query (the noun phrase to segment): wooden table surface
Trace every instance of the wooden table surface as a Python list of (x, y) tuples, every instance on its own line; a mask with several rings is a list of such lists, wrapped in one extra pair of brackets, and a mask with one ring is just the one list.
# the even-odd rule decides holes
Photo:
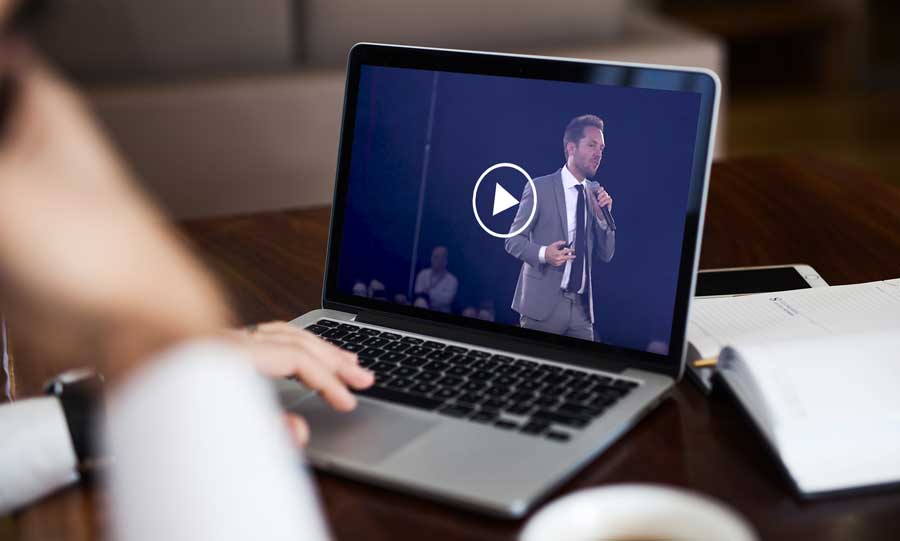
[[(727, 161), (713, 166), (700, 268), (793, 263), (809, 263), (832, 285), (900, 277), (900, 189), (851, 168), (809, 157), (769, 157)], [(861, 496), (849, 496), (808, 503), (794, 498), (777, 466), (734, 405), (722, 395), (705, 398), (686, 380), (680, 382), (671, 396), (635, 428), (551, 497), (587, 487), (622, 482), (661, 483), (700, 491), (733, 506), (750, 521), (764, 539), (895, 539), (900, 531), (900, 490)], [(246, 323), (276, 319), (289, 319), (319, 306), (329, 214), (326, 208), (204, 220), (184, 224), (184, 231), (225, 284), (241, 317)], [(316, 475), (330, 524), (337, 539), (353, 540), (424, 539), (432, 540), (515, 539), (524, 522), (493, 519), (321, 473)], [(91, 539), (104, 530), (103, 490), (76, 486), (32, 506), (17, 515), (14, 538), (28, 540)]]

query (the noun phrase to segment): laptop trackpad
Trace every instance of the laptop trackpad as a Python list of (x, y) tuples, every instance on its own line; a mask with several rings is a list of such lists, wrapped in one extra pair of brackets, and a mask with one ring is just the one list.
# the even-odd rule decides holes
[(429, 420), (386, 406), (360, 400), (355, 411), (348, 413), (335, 411), (317, 396), (304, 400), (290, 410), (305, 417), (310, 426), (311, 435), (308, 449), (315, 453), (341, 457), (368, 464), (378, 463), (426, 432), (438, 424), (437, 420)]

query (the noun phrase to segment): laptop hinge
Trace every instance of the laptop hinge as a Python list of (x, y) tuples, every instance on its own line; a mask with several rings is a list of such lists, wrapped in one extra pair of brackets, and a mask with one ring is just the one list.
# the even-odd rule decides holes
[(434, 337), (468, 343), (469, 344), (531, 356), (589, 368), (619, 373), (630, 367), (626, 361), (616, 359), (612, 353), (608, 356), (598, 356), (595, 352), (585, 353), (566, 347), (549, 345), (494, 333), (476, 330), (394, 314), (368, 311), (362, 311), (357, 314), (356, 321)]

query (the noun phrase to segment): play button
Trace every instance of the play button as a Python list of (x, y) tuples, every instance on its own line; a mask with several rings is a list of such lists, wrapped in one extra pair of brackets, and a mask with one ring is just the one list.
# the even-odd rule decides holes
[(508, 209), (519, 204), (519, 201), (498, 183), (495, 183), (495, 190), (493, 206), (493, 217)]
[[(474, 186), (472, 198), (472, 207), (476, 220), (481, 228), (490, 235), (499, 238), (510, 238), (518, 235), (527, 230), (534, 218), (537, 210), (536, 199), (532, 198), (533, 203), (529, 215), (525, 223), (514, 231), (509, 231), (513, 213), (509, 213), (510, 220), (502, 232), (495, 231), (486, 225), (479, 215), (477, 201), (477, 195), (482, 182), (493, 172), (498, 169), (507, 168), (515, 170), (524, 177), (530, 187), (532, 195), (536, 192), (533, 180), (523, 168), (513, 163), (502, 162), (493, 165), (485, 170), (478, 179)], [(502, 214), (506, 211), (519, 205), (520, 201), (497, 181), (488, 181), (488, 187), (492, 182), (494, 186), (493, 193), (492, 218)], [(498, 225), (494, 219), (491, 225)], [(505, 220), (504, 216), (501, 220)]]

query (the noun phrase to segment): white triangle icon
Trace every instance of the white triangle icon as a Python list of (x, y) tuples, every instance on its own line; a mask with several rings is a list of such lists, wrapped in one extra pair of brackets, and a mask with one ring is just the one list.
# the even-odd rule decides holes
[(495, 191), (493, 207), (493, 216), (494, 216), (510, 208), (519, 204), (519, 201), (498, 183), (495, 183)]

